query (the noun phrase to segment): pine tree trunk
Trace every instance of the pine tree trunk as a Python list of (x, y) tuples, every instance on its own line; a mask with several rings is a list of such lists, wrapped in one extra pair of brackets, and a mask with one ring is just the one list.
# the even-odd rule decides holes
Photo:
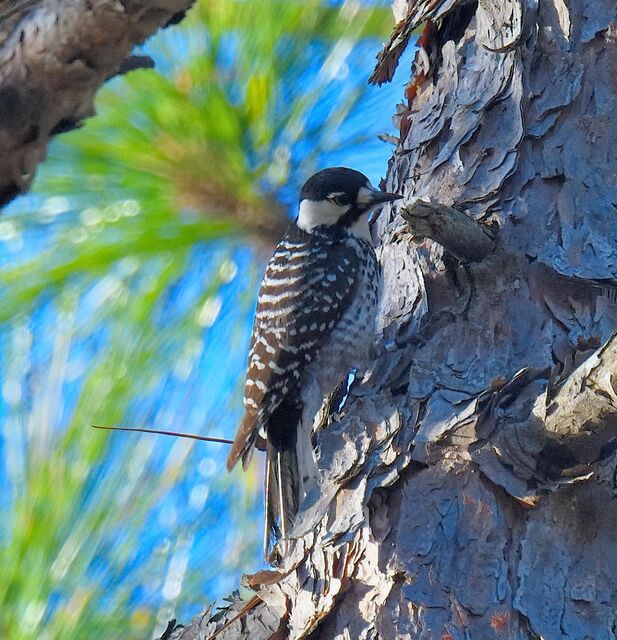
[(302, 518), (299, 539), (288, 548), (287, 575), (259, 573), (249, 581), (258, 595), (247, 607), (238, 602), (212, 617), (208, 611), (189, 627), (166, 633), (170, 638), (228, 638), (395, 639), (610, 639), (617, 635), (617, 503), (614, 499), (614, 437), (617, 433), (617, 352), (615, 295), (617, 274), (617, 10), (614, 0), (481, 0), (477, 2), (413, 0), (395, 3), (403, 18), (375, 76), (378, 81), (390, 73), (400, 45), (419, 24), (427, 19), (405, 107), (400, 110), (401, 138), (390, 163), (387, 188), (405, 193), (406, 221), (394, 211), (384, 213), (377, 226), (384, 279), (383, 325), (385, 349), (370, 380), (355, 388), (342, 419), (319, 433), (318, 458), (325, 477), (323, 501)]

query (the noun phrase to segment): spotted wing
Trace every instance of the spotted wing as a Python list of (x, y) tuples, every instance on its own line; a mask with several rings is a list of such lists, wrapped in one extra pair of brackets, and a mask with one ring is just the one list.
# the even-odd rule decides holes
[(361, 257), (353, 245), (344, 241), (328, 242), (308, 235), (296, 233), (287, 237), (280, 243), (268, 265), (260, 290), (249, 355), (244, 401), (246, 411), (229, 458), (232, 467), (241, 455), (248, 455), (260, 429), (267, 424), (268, 418), (289, 394), (297, 395), (304, 370), (312, 362), (355, 296), (359, 278)]

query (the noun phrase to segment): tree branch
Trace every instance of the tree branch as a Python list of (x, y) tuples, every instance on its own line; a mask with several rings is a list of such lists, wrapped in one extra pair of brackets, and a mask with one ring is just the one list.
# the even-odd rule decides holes
[(195, 0), (157, 0), (153, 3), (141, 0), (47, 0), (36, 3), (13, 3), (5, 17), (10, 13), (10, 18), (2, 23), (2, 35), (0, 47), (0, 206), (4, 206), (16, 196), (30, 188), (37, 164), (44, 159), (50, 138), (55, 134), (78, 127), (85, 118), (95, 115), (94, 96), (99, 87), (109, 78), (130, 69), (149, 65), (148, 60), (131, 56), (132, 48), (163, 27), (181, 17)]
[(416, 200), (415, 202), (402, 208), (401, 215), (407, 222), (409, 228), (413, 234), (422, 238), (427, 237), (439, 243), (453, 256), (465, 263), (482, 261), (494, 248), (494, 240), (488, 227), (477, 222), (472, 218), (460, 211), (442, 204), (423, 200)]

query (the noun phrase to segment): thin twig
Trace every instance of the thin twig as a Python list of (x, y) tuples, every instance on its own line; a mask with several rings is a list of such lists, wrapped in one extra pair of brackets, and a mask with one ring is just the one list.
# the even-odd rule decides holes
[(93, 428), (105, 430), (110, 430), (134, 432), (139, 432), (156, 434), (167, 435), (209, 442), (224, 444), (233, 444), (233, 440), (221, 438), (204, 436), (194, 434), (154, 429), (130, 427), (107, 426), (101, 425), (91, 425)]

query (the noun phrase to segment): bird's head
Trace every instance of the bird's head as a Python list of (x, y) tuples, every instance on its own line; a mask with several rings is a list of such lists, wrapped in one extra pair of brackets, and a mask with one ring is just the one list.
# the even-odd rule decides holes
[(310, 177), (303, 186), (300, 193), (299, 211), (296, 223), (299, 228), (310, 233), (314, 231), (326, 231), (330, 228), (346, 229), (353, 235), (370, 240), (368, 221), (370, 213), (386, 203), (403, 197), (395, 194), (383, 192), (373, 186), (367, 177), (361, 173), (352, 169), (341, 167), (335, 167), (322, 170)]

